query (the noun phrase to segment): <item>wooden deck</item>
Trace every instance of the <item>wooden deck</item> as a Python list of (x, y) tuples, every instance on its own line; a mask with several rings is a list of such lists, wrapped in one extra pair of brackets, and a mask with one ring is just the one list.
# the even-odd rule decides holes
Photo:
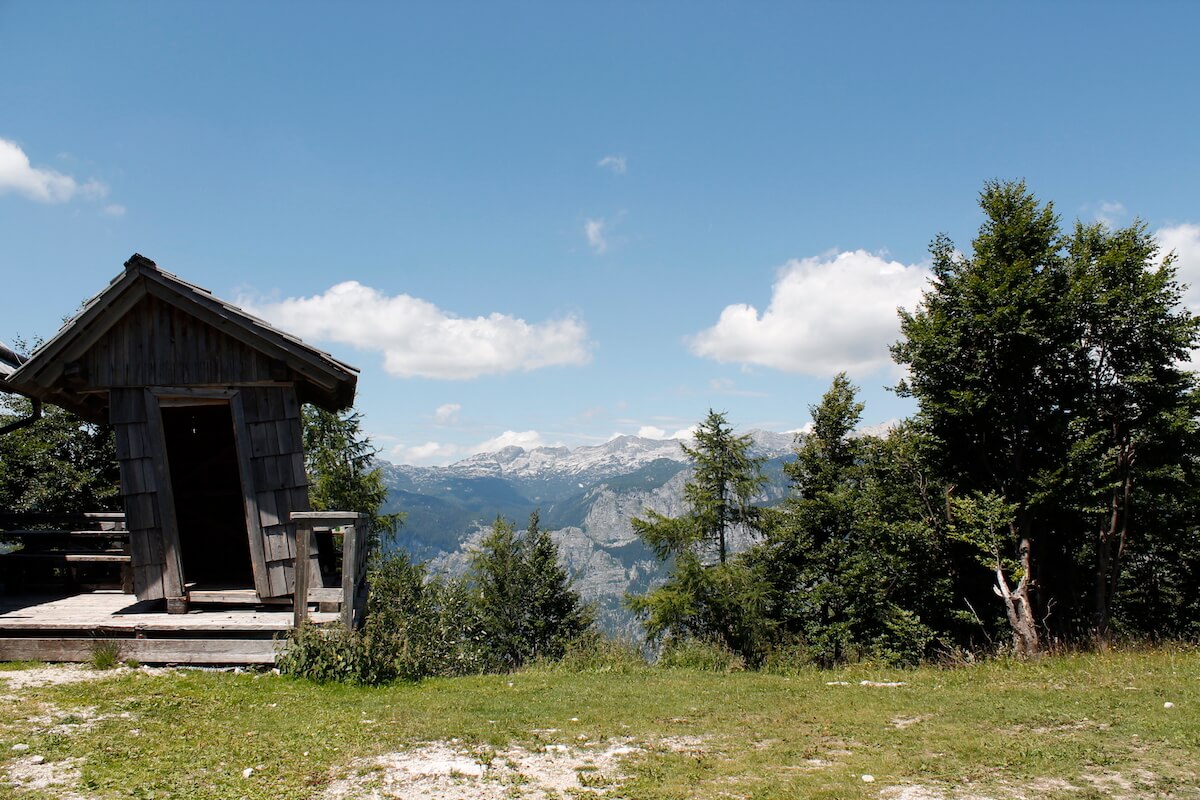
[[(135, 659), (142, 663), (205, 664), (271, 664), (284, 644), (284, 637), (293, 624), (294, 615), (292, 607), (196, 605), (187, 614), (167, 614), (159, 601), (138, 602), (135, 596), (111, 589), (74, 594), (0, 596), (0, 660), (88, 661), (99, 641), (117, 642), (121, 659)], [(339, 613), (308, 613), (309, 620), (317, 623), (338, 620)]]

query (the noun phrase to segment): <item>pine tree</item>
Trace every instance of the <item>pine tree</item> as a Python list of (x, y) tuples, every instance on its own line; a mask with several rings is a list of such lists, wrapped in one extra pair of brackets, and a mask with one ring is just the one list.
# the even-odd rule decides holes
[(670, 574), (664, 584), (644, 595), (627, 597), (627, 604), (642, 618), (648, 639), (656, 640), (666, 636), (678, 639), (690, 637), (718, 641), (753, 664), (762, 656), (769, 634), (767, 585), (749, 559), (729, 555), (730, 537), (739, 530), (750, 536), (761, 534), (765, 519), (762, 510), (752, 503), (765, 481), (761, 471), (762, 459), (750, 456), (751, 437), (734, 435), (723, 413), (711, 411), (695, 432), (695, 445), (682, 447), (693, 462), (693, 475), (683, 489), (689, 512), (674, 519), (648, 509), (645, 517), (632, 520), (634, 531), (663, 560), (670, 560)]
[(302, 415), (306, 468), (310, 482), (309, 499), (314, 510), (344, 511), (366, 513), (371, 517), (370, 530), (375, 537), (394, 533), (404, 517), (400, 514), (384, 514), (380, 511), (388, 496), (381, 469), (373, 465), (376, 450), (361, 429), (361, 416), (355, 412), (333, 413), (305, 404)]
[(559, 562), (558, 549), (548, 533), (540, 528), (538, 511), (533, 511), (524, 534), (518, 534), (511, 523), (498, 516), (473, 557), (469, 577), (473, 590), (475, 608), (494, 667), (511, 670), (537, 658), (560, 659), (568, 646), (591, 627), (594, 616), (571, 585), (571, 578)]

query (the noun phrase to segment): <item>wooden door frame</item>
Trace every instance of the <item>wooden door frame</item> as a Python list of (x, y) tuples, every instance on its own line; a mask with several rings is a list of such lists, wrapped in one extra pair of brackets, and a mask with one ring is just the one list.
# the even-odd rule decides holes
[(147, 390), (147, 416), (151, 418), (151, 435), (157, 438), (157, 450), (163, 454), (160, 479), (165, 481), (159, 495), (160, 511), (163, 521), (164, 549), (167, 555), (167, 573), (163, 585), (178, 598), (186, 599), (185, 578), (181, 556), (180, 541), (167, 455), (162, 415), (162, 409), (206, 405), (227, 405), (230, 409), (243, 503), (246, 532), (251, 560), (255, 590), (260, 599), (269, 595), (269, 589), (265, 558), (264, 543), (251, 465), (251, 449), (240, 391), (233, 389), (216, 389), (184, 387), (160, 387)]

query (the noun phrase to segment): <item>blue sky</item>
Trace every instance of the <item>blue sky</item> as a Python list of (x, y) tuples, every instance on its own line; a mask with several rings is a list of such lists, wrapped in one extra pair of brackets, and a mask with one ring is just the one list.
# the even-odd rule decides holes
[(918, 301), (930, 239), (943, 230), (966, 250), (980, 221), (975, 199), (985, 180), (1022, 178), (1063, 216), (1125, 224), (1138, 216), (1179, 254), (1183, 279), (1200, 285), (1200, 157), (1197, 153), (1200, 3), (480, 3), (335, 5), (324, 3), (25, 3), (0, 1), (0, 341), (51, 335), (63, 317), (107, 283), (134, 251), (227, 299), (236, 300), (362, 369), (357, 406), (384, 457), (408, 463), (446, 463), (499, 443), (586, 445), (626, 432), (665, 436), (696, 423), (711, 406), (741, 429), (798, 430), (838, 369), (847, 369), (862, 389), (867, 425), (906, 415), (912, 407), (883, 389), (896, 381), (885, 348), (896, 337), (895, 307)]

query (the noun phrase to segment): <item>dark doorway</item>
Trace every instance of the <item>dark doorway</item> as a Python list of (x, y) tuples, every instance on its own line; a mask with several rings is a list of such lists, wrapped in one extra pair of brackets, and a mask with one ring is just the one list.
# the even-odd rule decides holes
[(167, 454), (179, 534), (184, 580), (195, 588), (254, 588), (254, 579), (246, 525), (246, 516), (231, 412), (228, 404), (223, 402), (203, 405), (163, 406), (162, 412)]

